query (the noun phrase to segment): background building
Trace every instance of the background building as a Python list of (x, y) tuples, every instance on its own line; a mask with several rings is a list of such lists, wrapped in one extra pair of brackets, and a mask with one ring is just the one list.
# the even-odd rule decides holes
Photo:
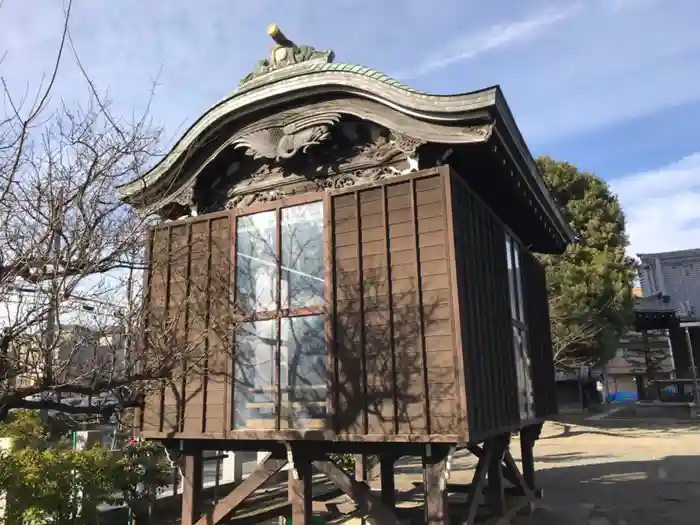
[[(691, 364), (694, 360), (696, 368), (700, 360), (700, 326), (692, 326), (687, 329), (691, 344), (689, 346), (683, 324), (700, 322), (700, 249), (637, 255), (641, 259), (640, 276), (642, 295), (635, 310), (639, 317), (640, 312), (646, 317), (647, 327), (654, 318), (661, 319), (670, 313), (674, 317), (673, 322), (666, 323), (672, 348), (675, 370), (678, 377), (692, 377)], [(692, 360), (690, 352), (691, 346), (693, 350)]]
[[(63, 325), (60, 330), (57, 343), (52, 350), (51, 360), (54, 378), (64, 383), (88, 384), (97, 379), (112, 377), (120, 377), (124, 372), (127, 365), (126, 352), (127, 347), (124, 331), (121, 327), (109, 327), (102, 329), (94, 329), (79, 325)], [(41, 334), (25, 334), (14, 340), (11, 350), (11, 361), (19, 373), (14, 379), (15, 387), (31, 387), (42, 380), (47, 361), (44, 354), (45, 345)]]

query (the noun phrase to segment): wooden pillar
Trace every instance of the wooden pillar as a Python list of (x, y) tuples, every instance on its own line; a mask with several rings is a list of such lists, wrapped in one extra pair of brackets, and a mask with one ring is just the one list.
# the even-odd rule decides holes
[(541, 424), (539, 425), (533, 425), (525, 427), (520, 431), (521, 453), (522, 471), (523, 477), (529, 489), (536, 493), (535, 471), (534, 462), (534, 443), (539, 437), (541, 429)]
[(423, 460), (424, 476), (425, 498), (425, 521), (426, 525), (447, 525), (449, 522), (449, 511), (447, 498), (448, 494), (444, 477), (449, 450), (449, 446), (432, 444), (426, 446), (426, 452)]
[(312, 474), (311, 461), (306, 457), (294, 457), (294, 467), (289, 469), (289, 486), (288, 493), (292, 508), (292, 525), (310, 525), (312, 516), (312, 504), (313, 500), (312, 489)]
[(685, 330), (685, 337), (690, 359), (690, 366), (691, 378), (693, 379), (692, 386), (693, 401), (697, 408), (700, 404), (700, 393), (698, 390), (698, 378), (697, 365), (695, 358), (690, 330), (686, 325)]
[(379, 476), (380, 462), (376, 456), (357, 454), (355, 457), (355, 481), (370, 483)]
[(684, 329), (677, 324), (669, 327), (669, 339), (677, 378), (688, 378), (692, 377), (690, 367), (690, 351), (685, 336)]
[(183, 470), (182, 475), (183, 479), (182, 506), (181, 525), (194, 525), (199, 519), (201, 511), (201, 497), (203, 481), (203, 455), (202, 450), (193, 450), (184, 452)]
[(392, 454), (383, 454), (380, 456), (381, 500), (392, 512), (395, 507), (395, 463), (397, 458)]
[(503, 480), (503, 470), (502, 466), (505, 453), (509, 445), (510, 439), (510, 434), (505, 435), (494, 438), (494, 453), (489, 459), (487, 479), (488, 483), (488, 500), (493, 506), (497, 516), (504, 516), (506, 509), (505, 502), (505, 494)]

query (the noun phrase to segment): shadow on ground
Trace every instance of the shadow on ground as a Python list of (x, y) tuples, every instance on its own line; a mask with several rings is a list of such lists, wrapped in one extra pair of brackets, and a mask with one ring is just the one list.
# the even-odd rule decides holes
[(700, 432), (700, 422), (632, 419), (620, 419), (606, 418), (595, 420), (587, 419), (583, 417), (561, 416), (550, 424), (555, 432), (542, 436), (540, 440), (548, 440), (588, 434), (594, 434), (620, 438), (645, 438), (667, 434), (682, 432)]
[[(613, 462), (563, 467), (549, 466), (538, 469), (537, 476), (538, 484), (544, 489), (544, 498), (536, 515), (516, 523), (544, 525), (575, 525), (589, 523), (623, 525), (688, 525), (700, 522), (700, 455), (679, 455), (648, 461)], [(608, 521), (588, 521), (594, 516), (600, 518), (607, 517)]]

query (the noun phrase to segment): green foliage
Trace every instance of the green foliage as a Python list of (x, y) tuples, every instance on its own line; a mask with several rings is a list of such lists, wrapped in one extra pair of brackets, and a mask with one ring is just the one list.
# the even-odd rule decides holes
[(164, 449), (159, 445), (148, 442), (132, 442), (122, 450), (113, 451), (100, 447), (80, 451), (54, 446), (46, 446), (47, 428), (35, 413), (27, 411), (14, 413), (11, 421), (0, 426), (0, 436), (15, 438), (15, 448), (0, 452), (0, 493), (6, 493), (7, 509), (5, 519), (0, 518), (1, 525), (84, 525), (96, 523), (97, 506), (103, 503), (126, 504), (139, 515), (153, 498), (157, 487), (167, 484), (172, 471)]
[(562, 256), (543, 255), (539, 257), (546, 264), (556, 363), (564, 365), (594, 364), (611, 356), (623, 331), (630, 324), (633, 304), (631, 290), (634, 274), (634, 262), (624, 254), (628, 243), (623, 212), (618, 200), (604, 181), (592, 174), (578, 171), (576, 167), (564, 162), (557, 162), (548, 157), (539, 157), (537, 161), (538, 167), (566, 219), (580, 237), (579, 243), (570, 246)]
[(331, 454), (330, 457), (342, 470), (349, 474), (354, 475), (355, 467), (355, 454), (346, 453), (344, 454)]
[(13, 439), (17, 447), (22, 448), (28, 446), (37, 447), (48, 439), (49, 432), (36, 411), (24, 410), (15, 410), (10, 413), (8, 420), (0, 425), (0, 437)]
[(155, 496), (155, 488), (169, 484), (172, 473), (172, 467), (163, 446), (149, 441), (132, 441), (128, 446), (124, 448), (115, 465), (114, 493), (118, 494), (114, 499), (114, 503), (124, 503), (133, 508), (147, 502)]
[(7, 492), (7, 510), (6, 523), (16, 525), (50, 524), (55, 525), (71, 524), (76, 525), (93, 523), (97, 505), (112, 497), (113, 459), (107, 450), (100, 448), (83, 451), (78, 451), (49, 448), (41, 450), (30, 447), (0, 455), (0, 490)]

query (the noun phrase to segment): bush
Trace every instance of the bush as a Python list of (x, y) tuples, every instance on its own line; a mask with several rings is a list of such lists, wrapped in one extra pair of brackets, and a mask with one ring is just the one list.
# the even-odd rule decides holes
[(113, 482), (114, 494), (118, 495), (113, 499), (114, 503), (127, 505), (139, 515), (155, 496), (157, 488), (169, 484), (172, 473), (172, 467), (163, 446), (152, 442), (132, 440), (124, 449), (114, 465), (114, 477)]
[(131, 441), (122, 451), (113, 451), (100, 447), (79, 451), (60, 446), (48, 446), (46, 441), (50, 431), (35, 412), (18, 411), (7, 424), (0, 425), (0, 437), (14, 438), (15, 449), (0, 452), (0, 493), (6, 494), (6, 510), (4, 518), (0, 517), (0, 525), (85, 525), (95, 523), (97, 508), (100, 503), (127, 504), (138, 517), (147, 511), (158, 486), (167, 484), (172, 470), (164, 448), (154, 443), (142, 441)]
[(345, 453), (343, 454), (330, 454), (331, 460), (335, 463), (350, 476), (354, 476), (355, 468), (355, 454)]
[(93, 523), (97, 506), (111, 498), (113, 493), (113, 460), (108, 451), (101, 448), (79, 451), (48, 448), (43, 450), (29, 447), (21, 450), (3, 452), (0, 456), (0, 490), (6, 493), (6, 509), (5, 524), (20, 525), (46, 524), (55, 525), (79, 525)]

